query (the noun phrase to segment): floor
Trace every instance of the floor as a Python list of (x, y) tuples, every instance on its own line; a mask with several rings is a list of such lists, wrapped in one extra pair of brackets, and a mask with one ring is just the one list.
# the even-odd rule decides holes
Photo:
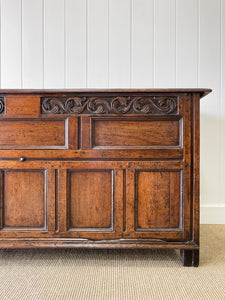
[(93, 250), (86, 249), (32, 250), (0, 250), (0, 300), (21, 299), (99, 299), (123, 299), (148, 300), (153, 299), (180, 300), (184, 299), (225, 300), (225, 225), (201, 225), (200, 232), (201, 237), (200, 264), (199, 268), (183, 267), (180, 262), (178, 251), (174, 250), (167, 251), (163, 250)]

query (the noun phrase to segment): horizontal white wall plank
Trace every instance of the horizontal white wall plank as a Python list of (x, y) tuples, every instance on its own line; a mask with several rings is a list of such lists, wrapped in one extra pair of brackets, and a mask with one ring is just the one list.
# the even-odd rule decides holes
[(132, 64), (131, 68), (132, 72), (132, 87), (141, 88), (150, 88), (154, 86), (154, 0), (133, 0), (132, 15)]
[[(209, 87), (213, 89), (213, 92), (205, 99), (201, 100), (201, 163), (200, 177), (201, 185), (201, 197), (203, 205), (219, 204), (219, 181), (219, 173), (220, 164), (219, 160), (220, 154), (220, 136), (219, 132), (220, 126), (219, 122), (220, 108), (220, 58), (221, 54), (220, 43), (220, 0), (201, 0), (199, 9), (200, 27), (200, 43), (199, 56), (200, 60), (199, 69), (199, 87)], [(213, 22), (208, 23), (213, 17)]]
[(86, 87), (86, 60), (87, 56), (86, 51), (86, 16), (86, 1), (82, 0), (65, 0), (65, 88), (73, 88)]
[(198, 1), (194, 0), (178, 0), (176, 8), (176, 87), (197, 87), (198, 83)]
[(130, 87), (130, 46), (131, 41), (130, 37), (131, 21), (131, 0), (109, 0), (109, 57), (109, 87)]
[(3, 0), (1, 3), (1, 88), (22, 88), (22, 50), (21, 21), (21, 13), (22, 11), (21, 0)]
[(176, 25), (175, 18), (175, 0), (155, 0), (155, 23), (154, 27), (155, 37), (155, 51), (154, 49), (155, 72), (154, 79), (155, 83), (155, 87), (164, 88), (175, 87), (176, 85), (176, 39), (175, 32), (176, 34), (175, 25)]
[(87, 15), (88, 19), (87, 23), (87, 43), (88, 47), (87, 54), (87, 87), (95, 87), (104, 88), (108, 87), (108, 31), (108, 1), (102, 0), (87, 0)]
[[(217, 213), (220, 221), (224, 212), (225, 198), (225, 56), (225, 0), (1, 0), (1, 88), (68, 88), (91, 87), (95, 88), (116, 87), (159, 87), (163, 88), (176, 87), (207, 87), (213, 89), (213, 93), (201, 100), (201, 204), (203, 213), (202, 222), (214, 222)], [(220, 213), (218, 206), (223, 208)]]
[[(225, 0), (222, 0), (221, 5), (222, 5), (221, 10), (221, 88), (220, 109), (220, 140), (221, 144), (219, 148), (220, 148), (220, 155), (219, 159), (220, 169), (220, 192), (219, 196), (220, 200), (220, 204), (225, 206), (225, 183), (224, 185), (225, 179)], [(225, 218), (225, 213), (224, 215), (224, 220)]]
[(44, 3), (44, 88), (63, 88), (65, 85), (65, 80), (64, 65), (65, 61), (64, 48), (64, 0), (45, 0)]
[(201, 206), (200, 211), (200, 223), (203, 224), (225, 224), (225, 206)]
[(43, 0), (23, 0), (22, 3), (22, 88), (43, 88)]

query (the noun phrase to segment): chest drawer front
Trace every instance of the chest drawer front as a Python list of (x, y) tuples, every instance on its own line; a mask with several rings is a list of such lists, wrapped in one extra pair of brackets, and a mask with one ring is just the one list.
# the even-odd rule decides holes
[(0, 167), (0, 237), (23, 236), (38, 236), (41, 234), (45, 235), (54, 230), (55, 226), (55, 174), (54, 170), (48, 169), (43, 165), (39, 163), (34, 167), (32, 164), (23, 168), (16, 166), (16, 164), (10, 163), (8, 167), (4, 168)]
[(123, 216), (123, 170), (119, 168), (119, 163), (90, 162), (36, 161), (26, 161), (22, 163), (18, 162), (0, 161), (0, 240), (5, 237), (9, 238), (15, 235), (18, 237), (59, 237), (83, 239), (103, 239), (122, 238)]
[(32, 229), (37, 228), (44, 229), (45, 225), (45, 174), (43, 170), (8, 170), (4, 172), (4, 191), (5, 189), (4, 197), (4, 228), (12, 228), (15, 230), (19, 228), (25, 228)]
[[(68, 139), (70, 135), (68, 134), (69, 128), (69, 123), (68, 119), (6, 119), (2, 119), (0, 122), (1, 131), (0, 140), (0, 149), (64, 149), (68, 148)], [(70, 128), (73, 134), (72, 138), (75, 143), (77, 134), (75, 131), (76, 128)], [(77, 125), (74, 122), (74, 127)]]
[(135, 119), (125, 119), (112, 118), (102, 119), (93, 119), (92, 126), (92, 148), (145, 148), (160, 147), (180, 147), (182, 135), (181, 137), (182, 120), (173, 119), (171, 120), (154, 120), (141, 118)]
[[(0, 140), (0, 157), (10, 159), (18, 158), (24, 155), (28, 158), (68, 159), (128, 159), (183, 158), (183, 123), (185, 123), (184, 110), (184, 100), (182, 95), (166, 95), (160, 93), (124, 94), (117, 93), (95, 94), (84, 93), (62, 94), (43, 93), (35, 95), (30, 94), (24, 95), (5, 95), (5, 113), (0, 118), (1, 133)], [(23, 149), (28, 150), (24, 153)]]

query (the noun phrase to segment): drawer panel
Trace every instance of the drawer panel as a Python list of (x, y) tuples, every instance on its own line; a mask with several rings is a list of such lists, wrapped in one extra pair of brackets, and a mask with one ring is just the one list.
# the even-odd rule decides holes
[(90, 230), (105, 229), (105, 231), (113, 230), (113, 170), (78, 170), (74, 169), (68, 171), (68, 189), (69, 213), (69, 220), (68, 224), (70, 230)]
[(75, 150), (63, 149), (59, 151), (57, 150), (34, 150), (30, 149), (25, 151), (19, 149), (7, 151), (0, 149), (0, 158), (6, 160), (19, 160), (22, 156), (26, 156), (27, 159), (37, 159), (39, 160), (43, 158), (50, 160), (61, 160), (59, 159), (68, 160), (110, 160), (125, 160), (129, 159), (131, 160), (135, 160), (168, 159), (178, 159), (182, 160), (184, 155), (183, 153), (183, 149), (179, 148), (161, 149), (156, 148), (146, 149), (117, 149), (113, 150), (109, 148), (110, 149), (99, 149), (95, 149), (87, 150)]
[(187, 168), (183, 162), (175, 161), (76, 161), (30, 161), (18, 162), (0, 161), (0, 237), (9, 237), (15, 234), (19, 236), (30, 236), (34, 237), (36, 232), (51, 236), (98, 239), (123, 238), (134, 239), (138, 238), (182, 240), (189, 225), (189, 218), (183, 220), (183, 214), (187, 215), (190, 210), (189, 194), (190, 188), (189, 183), (184, 180), (187, 175)]
[(69, 133), (69, 120), (67, 119), (26, 119), (2, 119), (0, 122), (1, 129), (0, 142), (0, 149), (64, 149), (68, 148), (69, 136), (74, 144), (77, 138), (76, 127), (76, 123), (73, 122), (73, 126), (72, 130), (73, 136)]
[(93, 119), (92, 124), (92, 147), (95, 148), (136, 148), (167, 147), (181, 147), (180, 129), (182, 125), (182, 120), (160, 120), (138, 119), (133, 120), (131, 119), (117, 119), (109, 118), (107, 119)]
[(10, 117), (18, 116), (21, 117), (21, 116), (26, 117), (38, 117), (40, 114), (40, 96), (30, 95), (8, 95), (6, 98), (6, 115)]
[(45, 174), (43, 170), (10, 170), (4, 172), (4, 227), (17, 229), (22, 227), (27, 228), (44, 228), (45, 226)]
[(14, 168), (11, 163), (11, 167), (0, 169), (0, 237), (21, 236), (34, 236), (42, 233), (46, 235), (47, 234), (55, 229), (55, 171), (46, 168), (40, 165), (34, 168), (31, 166), (23, 168)]
[(135, 238), (147, 238), (152, 237), (162, 238), (166, 237), (169, 239), (184, 239), (188, 240), (190, 237), (189, 233), (190, 223), (190, 195), (189, 166), (183, 164), (183, 166), (173, 163), (173, 169), (167, 160), (159, 164), (149, 163), (149, 168), (146, 163), (142, 168), (138, 162), (134, 168), (125, 169), (126, 195), (126, 223), (125, 221), (126, 231), (125, 236)]
[(182, 171), (180, 170), (161, 171), (138, 170), (135, 174), (136, 201), (135, 206), (136, 209), (135, 214), (135, 219), (136, 231), (147, 231), (153, 228), (179, 228), (181, 222), (180, 209), (182, 198)]

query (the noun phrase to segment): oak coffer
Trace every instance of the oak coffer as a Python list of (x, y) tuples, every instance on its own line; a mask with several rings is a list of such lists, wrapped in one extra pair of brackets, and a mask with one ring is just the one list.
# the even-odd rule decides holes
[(212, 90), (206, 89), (119, 89), (87, 90), (0, 90), (0, 248), (53, 247), (135, 248), (153, 248), (180, 249), (182, 263), (186, 266), (198, 266), (199, 260), (199, 109), (200, 99)]

